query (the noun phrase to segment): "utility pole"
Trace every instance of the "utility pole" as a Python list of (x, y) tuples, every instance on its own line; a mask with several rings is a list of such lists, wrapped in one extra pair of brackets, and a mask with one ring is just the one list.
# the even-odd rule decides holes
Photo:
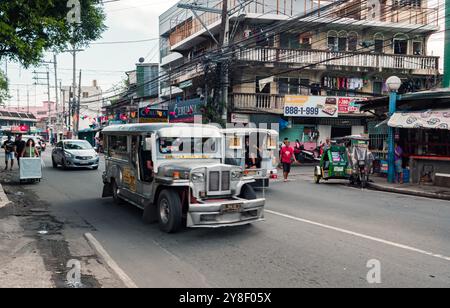
[(27, 113), (30, 113), (30, 108), (29, 93), (29, 88), (27, 84)]
[[(48, 116), (47, 127), (47, 131), (49, 134), (49, 139), (51, 140), (50, 136), (51, 116), (51, 104), (50, 99), (51, 101), (50, 94), (50, 74), (48, 66), (47, 67), (47, 71), (45, 72), (39, 72), (35, 71), (33, 72), (35, 75), (34, 79), (35, 81), (35, 85), (45, 85), (47, 86), (48, 104)], [(44, 78), (39, 76), (44, 75), (47, 76)], [(45, 83), (42, 83), (43, 80), (45, 80)]]
[(56, 53), (54, 53), (53, 58), (54, 71), (55, 85), (55, 100), (56, 120), (56, 124), (55, 128), (57, 135), (57, 143), (59, 140), (59, 136), (61, 129), (61, 118), (62, 114), (60, 113), (59, 106), (59, 101), (58, 84), (57, 65), (57, 57)]
[(74, 134), (76, 138), (78, 138), (79, 128), (80, 114), (80, 110), (81, 92), (81, 80), (82, 74), (81, 69), (79, 75), (78, 94), (78, 99), (76, 102), (76, 113), (75, 115), (76, 119), (73, 119), (77, 122), (73, 124), (75, 125), (74, 129)]
[(444, 54), (444, 69), (443, 88), (449, 88), (450, 86), (450, 0), (445, 0), (445, 33)]
[[(220, 66), (221, 68), (221, 101), (223, 105), (222, 115), (222, 119), (226, 125), (228, 118), (228, 96), (229, 76), (228, 63), (223, 61)], [(220, 36), (220, 48), (223, 49), (229, 46), (229, 23), (228, 4), (228, 0), (223, 0), (222, 11), (221, 38)]]

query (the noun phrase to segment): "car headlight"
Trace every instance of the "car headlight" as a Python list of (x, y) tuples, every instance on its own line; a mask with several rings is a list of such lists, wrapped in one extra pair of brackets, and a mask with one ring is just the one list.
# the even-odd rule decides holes
[(74, 155), (66, 151), (64, 151), (64, 155), (69, 158), (73, 158), (74, 156)]
[(241, 179), (243, 176), (243, 172), (240, 170), (235, 170), (231, 172), (231, 176), (232, 180), (236, 181)]
[(191, 178), (193, 182), (199, 183), (203, 183), (205, 180), (205, 174), (200, 172), (195, 172), (197, 173), (192, 173)]

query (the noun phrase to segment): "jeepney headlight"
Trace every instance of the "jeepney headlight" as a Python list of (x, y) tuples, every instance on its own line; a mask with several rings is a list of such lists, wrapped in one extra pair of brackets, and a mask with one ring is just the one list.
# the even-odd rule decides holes
[(241, 179), (243, 176), (243, 172), (240, 170), (235, 170), (231, 172), (231, 176), (232, 180), (236, 181)]
[(195, 172), (197, 173), (192, 173), (191, 178), (193, 182), (198, 183), (203, 183), (205, 180), (205, 174), (200, 172)]

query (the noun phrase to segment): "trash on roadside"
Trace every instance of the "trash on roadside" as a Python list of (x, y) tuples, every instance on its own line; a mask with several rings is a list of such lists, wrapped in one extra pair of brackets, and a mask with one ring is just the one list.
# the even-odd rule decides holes
[(13, 195), (20, 196), (24, 196), (25, 194), (24, 193), (19, 191), (20, 192), (17, 192)]

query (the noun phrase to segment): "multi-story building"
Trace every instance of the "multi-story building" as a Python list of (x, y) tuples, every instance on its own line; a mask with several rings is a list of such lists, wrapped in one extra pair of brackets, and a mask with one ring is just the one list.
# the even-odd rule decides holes
[[(97, 80), (93, 80), (91, 86), (81, 86), (80, 95), (80, 112), (79, 129), (80, 131), (92, 129), (92, 127), (98, 125), (97, 119), (102, 115), (102, 102), (103, 92), (101, 88), (97, 83)], [(75, 109), (70, 103), (70, 99), (73, 95), (72, 87), (68, 86), (63, 86), (61, 90), (62, 90), (62, 95), (61, 99), (63, 103), (63, 107), (61, 112), (64, 112), (64, 119), (67, 128), (70, 122), (73, 132), (73, 127), (74, 119), (69, 119), (69, 112), (70, 108)], [(79, 93), (76, 93), (77, 98)], [(74, 113), (72, 109), (72, 116)]]
[(18, 133), (27, 134), (34, 134), (39, 132), (36, 126), (37, 120), (34, 114), (25, 112), (16, 112), (12, 111), (2, 110), (0, 113), (0, 135), (6, 135)]
[[(439, 79), (439, 57), (429, 56), (427, 43), (431, 35), (439, 30), (439, 8), (429, 8), (427, 0), (324, 0), (320, 1), (304, 0), (272, 0), (244, 1), (228, 0), (230, 16), (229, 46), (222, 56), (228, 60), (230, 76), (229, 99), (229, 109), (254, 123), (265, 122), (287, 124), (281, 135), (296, 139), (318, 142), (328, 137), (335, 137), (367, 131), (368, 114), (360, 114), (354, 96), (366, 97), (386, 94), (385, 80), (394, 74), (405, 81), (401, 90), (406, 92), (430, 88), (436, 85)], [(215, 59), (221, 59), (216, 52), (221, 30), (221, 15), (217, 13), (222, 7), (222, 1), (197, 1), (197, 6), (208, 7), (214, 10), (193, 12), (176, 5), (160, 16), (161, 70), (169, 75), (170, 82), (163, 83), (161, 94), (164, 98), (181, 96), (187, 99), (198, 97), (207, 86), (211, 91), (219, 80), (214, 73)], [(337, 110), (324, 115), (313, 108), (311, 114), (291, 113), (285, 107), (293, 104), (299, 106), (317, 106), (321, 109), (334, 104)], [(202, 59), (195, 65), (179, 67), (193, 59)], [(179, 1), (184, 4), (192, 1)]]

